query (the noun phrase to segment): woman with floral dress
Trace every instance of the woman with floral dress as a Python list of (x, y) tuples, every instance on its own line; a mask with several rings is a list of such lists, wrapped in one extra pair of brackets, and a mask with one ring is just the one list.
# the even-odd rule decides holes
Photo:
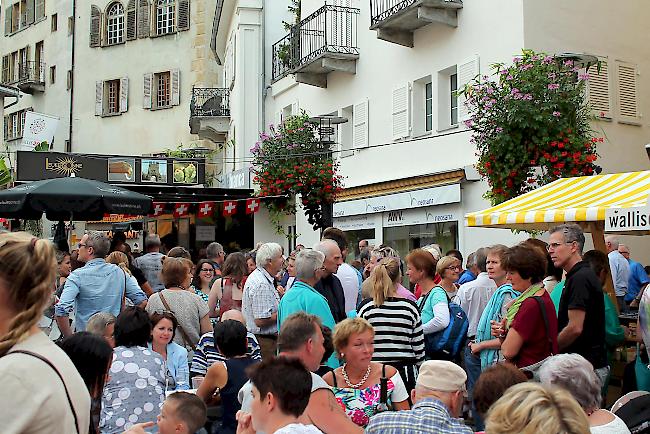
[[(368, 424), (370, 417), (379, 412), (389, 410), (409, 410), (408, 393), (398, 371), (394, 367), (371, 361), (374, 351), (374, 330), (371, 324), (364, 319), (356, 317), (345, 320), (336, 325), (333, 337), (333, 344), (340, 359), (344, 361), (344, 365), (327, 374), (322, 378), (330, 385), (338, 403), (355, 424), (364, 427)], [(382, 400), (382, 384), (384, 382), (385, 400)]]

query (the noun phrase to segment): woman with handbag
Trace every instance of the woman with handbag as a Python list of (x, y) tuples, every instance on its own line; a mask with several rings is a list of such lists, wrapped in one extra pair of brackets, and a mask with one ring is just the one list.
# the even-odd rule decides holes
[(90, 396), (82, 378), (66, 354), (38, 329), (37, 324), (50, 300), (56, 269), (55, 251), (50, 241), (36, 238), (24, 232), (0, 233), (0, 383), (2, 387), (0, 391), (0, 419), (2, 423), (2, 432), (15, 433), (87, 433), (90, 422)]
[(355, 424), (364, 427), (368, 424), (370, 417), (379, 412), (391, 409), (396, 410), (409, 410), (408, 400), (409, 396), (399, 372), (394, 367), (372, 361), (374, 350), (374, 330), (371, 324), (364, 319), (358, 317), (345, 319), (336, 325), (333, 337), (333, 343), (338, 356), (344, 361), (344, 365), (324, 375), (323, 380), (330, 385), (338, 403)]
[(177, 332), (173, 341), (187, 349), (193, 351), (201, 335), (212, 330), (207, 305), (200, 296), (188, 290), (192, 277), (192, 262), (186, 258), (165, 257), (161, 273), (162, 281), (166, 289), (152, 295), (146, 307), (149, 314), (166, 310), (172, 312), (178, 321)]
[(536, 248), (520, 244), (511, 248), (505, 253), (503, 266), (507, 272), (507, 279), (514, 290), (522, 293), (508, 308), (506, 316), (500, 323), (492, 321), (492, 334), (501, 340), (501, 350), (503, 357), (528, 373), (534, 373), (541, 363), (547, 358), (558, 353), (557, 336), (558, 332), (557, 319), (554, 306), (551, 299), (542, 282), (546, 272), (546, 259)]

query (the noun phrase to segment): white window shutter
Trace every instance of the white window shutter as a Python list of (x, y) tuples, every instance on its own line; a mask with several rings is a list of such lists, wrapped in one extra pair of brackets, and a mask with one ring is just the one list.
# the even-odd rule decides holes
[[(462, 90), (465, 86), (479, 75), (479, 56), (474, 56), (465, 60), (457, 65), (457, 82), (458, 90)], [(466, 97), (462, 94), (458, 96), (458, 119), (460, 123), (470, 118), (470, 112), (466, 105)]]
[(122, 113), (127, 112), (128, 108), (128, 103), (129, 83), (129, 79), (126, 77), (120, 79), (120, 112)]
[(369, 143), (368, 134), (369, 136), (368, 109), (368, 101), (367, 99), (353, 106), (353, 136), (352, 145), (353, 149), (358, 149), (368, 147)]
[(618, 95), (618, 107), (619, 121), (625, 123), (630, 123), (637, 124), (640, 120), (640, 116), (638, 104), (638, 72), (637, 65), (624, 62), (617, 62)]
[(280, 125), (282, 122), (283, 121), (282, 116), (282, 111), (277, 111), (275, 114), (275, 125), (276, 127)]
[(175, 69), (171, 71), (171, 105), (176, 106), (180, 104), (180, 70)]
[(101, 21), (102, 17), (101, 10), (97, 6), (93, 5), (91, 7), (90, 34), (89, 38), (90, 42), (89, 43), (90, 47), (99, 47), (101, 43)]
[(587, 90), (587, 97), (595, 116), (599, 118), (611, 119), (611, 95), (610, 86), (609, 67), (607, 59), (602, 59), (600, 65), (600, 72), (596, 66), (592, 66), (589, 70), (589, 79), (586, 86)]
[(150, 5), (148, 0), (138, 0), (137, 21), (137, 32), (138, 38), (145, 38), (149, 37), (150, 31), (150, 11), (151, 13)]
[(104, 87), (104, 83), (101, 81), (97, 81), (96, 84), (96, 90), (95, 111), (95, 115), (98, 116), (102, 116), (103, 114), (103, 101)]
[(45, 17), (45, 0), (36, 0), (35, 3), (35, 19), (37, 20)]
[(137, 13), (136, 0), (129, 0), (127, 4), (126, 11), (126, 40), (135, 40), (137, 37)]
[(143, 97), (143, 109), (152, 109), (152, 91), (153, 73), (148, 73), (144, 74)]
[(26, 5), (26, 22), (29, 26), (29, 24), (33, 24), (35, 20), (35, 0), (27, 0)]
[(410, 132), (409, 105), (410, 107), (410, 86), (408, 83), (398, 88), (393, 90), (392, 97), (392, 131), (394, 140), (400, 139), (409, 136)]
[(298, 102), (295, 102), (291, 104), (291, 114), (292, 116), (296, 116), (299, 115), (299, 106)]
[(5, 35), (9, 35), (12, 31), (12, 7), (11, 5), (5, 9)]

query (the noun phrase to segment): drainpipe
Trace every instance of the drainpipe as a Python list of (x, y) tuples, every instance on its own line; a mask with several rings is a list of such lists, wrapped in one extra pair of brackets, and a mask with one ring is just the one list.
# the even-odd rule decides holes
[(67, 151), (72, 152), (73, 128), (73, 100), (75, 84), (74, 76), (75, 56), (75, 51), (76, 43), (75, 45), (76, 23), (76, 0), (72, 0), (72, 14), (73, 20), (72, 24), (71, 47), (71, 75), (70, 98), (69, 121), (69, 145)]

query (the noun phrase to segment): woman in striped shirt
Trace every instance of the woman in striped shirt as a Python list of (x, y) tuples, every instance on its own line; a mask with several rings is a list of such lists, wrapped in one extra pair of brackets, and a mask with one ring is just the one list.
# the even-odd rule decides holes
[(372, 299), (366, 299), (359, 305), (358, 316), (367, 320), (373, 327), (375, 331), (373, 361), (388, 364), (397, 368), (404, 382), (409, 393), (415, 386), (418, 366), (424, 359), (424, 338), (420, 316), (417, 306), (413, 301), (397, 296), (396, 290), (401, 280), (399, 259), (390, 257), (381, 260), (364, 284), (368, 286), (366, 290), (372, 294)]

